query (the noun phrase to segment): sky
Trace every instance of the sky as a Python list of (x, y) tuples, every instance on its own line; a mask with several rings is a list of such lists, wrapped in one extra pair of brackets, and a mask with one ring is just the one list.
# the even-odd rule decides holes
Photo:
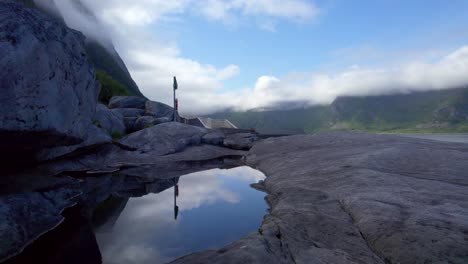
[(172, 77), (177, 76), (179, 85), (178, 96), (181, 112), (186, 115), (205, 114), (229, 109), (239, 111), (266, 109), (290, 103), (303, 107), (320, 104), (330, 104), (337, 96), (358, 95), (377, 95), (452, 88), (468, 85), (468, 1), (464, 0), (361, 0), (357, 1), (339, 0), (111, 0), (104, 1), (81, 0), (83, 4), (93, 12), (99, 25), (77, 12), (72, 0), (36, 0), (36, 2), (54, 1), (64, 16), (68, 25), (83, 32), (87, 37), (104, 42), (111, 39), (141, 91), (150, 99), (172, 104)]

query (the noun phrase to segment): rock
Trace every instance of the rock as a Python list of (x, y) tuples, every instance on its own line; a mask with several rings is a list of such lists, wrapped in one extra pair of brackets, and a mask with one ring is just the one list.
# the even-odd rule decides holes
[(215, 132), (211, 132), (203, 136), (202, 141), (202, 143), (206, 144), (215, 145), (223, 145), (224, 140), (225, 136), (224, 134), (218, 131), (213, 131)]
[(51, 230), (61, 223), (64, 219), (61, 214), (63, 210), (76, 204), (77, 197), (81, 194), (77, 185), (44, 192), (33, 192), (0, 196), (0, 237), (3, 237), (0, 241), (0, 262), (1, 262), (21, 252), (24, 248), (46, 232)]
[(138, 130), (136, 129), (135, 128), (135, 124), (138, 118), (136, 117), (124, 117), (123, 120), (124, 124), (126, 128), (126, 132), (129, 133), (136, 131)]
[(165, 104), (159, 102), (151, 101), (147, 101), (145, 107), (145, 115), (150, 116), (152, 116), (156, 118), (165, 117), (171, 119), (169, 120), (173, 120), (174, 111), (173, 108)]
[(206, 129), (174, 122), (170, 122), (144, 129), (131, 134), (120, 140), (120, 143), (125, 146), (132, 149), (136, 149), (141, 152), (145, 153), (150, 152), (154, 155), (164, 155), (181, 151), (188, 146), (200, 144), (202, 136), (207, 133)]
[(169, 117), (161, 117), (159, 118), (155, 118), (155, 123), (156, 125), (159, 124), (165, 123), (172, 122), (173, 119)]
[(144, 115), (145, 111), (146, 110), (135, 108), (113, 108), (115, 109), (111, 109), (111, 111), (118, 114), (123, 116), (124, 117), (139, 117)]
[(109, 107), (110, 109), (119, 108), (130, 108), (145, 109), (145, 104), (147, 100), (145, 98), (137, 96), (114, 96), (110, 99), (109, 103)]
[(138, 131), (147, 128), (152, 127), (152, 126), (164, 123), (171, 122), (171, 121), (169, 118), (165, 117), (155, 118), (151, 116), (142, 116), (137, 119), (132, 127), (134, 131)]
[(88, 129), (95, 111), (99, 90), (99, 84), (95, 79), (95, 72), (88, 62), (84, 46), (84, 36), (80, 33), (70, 29), (61, 23), (42, 14), (37, 10), (26, 8), (22, 5), (10, 0), (0, 1), (0, 79), (1, 91), (0, 102), (0, 148), (20, 149), (24, 148), (33, 149), (78, 144), (87, 138)]
[(95, 120), (98, 124), (98, 126), (105, 130), (111, 136), (115, 134), (123, 135), (126, 133), (126, 129), (125, 125), (123, 121), (123, 116), (118, 113), (115, 112), (110, 110), (105, 106), (101, 104), (98, 104), (96, 111)]
[(135, 131), (137, 131), (154, 126), (156, 123), (155, 118), (150, 116), (144, 116), (137, 118), (134, 124), (133, 129)]
[(54, 159), (60, 157), (66, 157), (75, 156), (83, 153), (95, 148), (100, 145), (108, 144), (112, 142), (112, 137), (102, 129), (95, 126), (91, 125), (88, 130), (89, 131), (87, 136), (83, 142), (79, 144), (70, 146), (64, 146), (52, 148), (46, 148), (41, 150), (37, 152), (36, 156), (36, 160), (41, 161), (45, 161)]
[(266, 216), (258, 233), (253, 233), (221, 249), (197, 253), (178, 259), (172, 263), (434, 263), (465, 263), (468, 259), (468, 219), (467, 162), (468, 144), (450, 143), (393, 136), (358, 133), (321, 133), (323, 134), (272, 138), (256, 143), (247, 156), (247, 163), (265, 173), (267, 177), (262, 185), (268, 194), (266, 199), (271, 208)]
[(226, 147), (233, 148), (231, 149), (247, 150), (251, 148), (253, 146), (254, 142), (258, 140), (258, 138), (257, 134), (253, 133), (239, 133), (235, 134), (227, 135), (222, 144)]

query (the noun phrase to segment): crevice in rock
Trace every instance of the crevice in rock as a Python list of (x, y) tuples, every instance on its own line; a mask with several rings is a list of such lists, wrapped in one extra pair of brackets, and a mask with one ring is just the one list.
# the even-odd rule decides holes
[(362, 232), (358, 225), (357, 225), (355, 220), (353, 216), (346, 208), (342, 202), (343, 201), (338, 201), (339, 204), (342, 210), (348, 215), (351, 220), (352, 224), (356, 229), (359, 232), (360, 236), (365, 243), (368, 248), (373, 254), (375, 256), (383, 262), (381, 263), (389, 263), (386, 259), (381, 257), (371, 245)]

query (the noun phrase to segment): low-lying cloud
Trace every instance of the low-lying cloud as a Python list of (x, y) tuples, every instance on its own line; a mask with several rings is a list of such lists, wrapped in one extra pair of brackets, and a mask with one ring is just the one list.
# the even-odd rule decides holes
[[(179, 83), (179, 97), (181, 112), (187, 114), (205, 114), (226, 109), (242, 111), (251, 109), (275, 107), (290, 102), (302, 102), (307, 105), (330, 104), (337, 96), (362, 95), (377, 95), (454, 88), (468, 84), (468, 46), (461, 47), (437, 59), (430, 57), (430, 62), (420, 61), (410, 61), (399, 66), (372, 68), (357, 65), (335, 72), (316, 72), (286, 73), (282, 76), (261, 75), (252, 86), (233, 90), (223, 89), (223, 84), (232, 78), (242, 74), (242, 69), (236, 65), (225, 65), (221, 67), (201, 62), (182, 56), (177, 44), (162, 40), (153, 32), (156, 25), (184, 18), (186, 14), (202, 16), (208, 20), (221, 21), (230, 26), (245, 23), (270, 31), (275, 31), (275, 24), (281, 22), (302, 23), (315, 19), (321, 11), (309, 1), (299, 0), (267, 0), (260, 1), (250, 0), (175, 0), (171, 1), (159, 0), (110, 0), (106, 1), (82, 0), (34, 0), (38, 2), (54, 2), (65, 18), (68, 25), (83, 32), (90, 38), (98, 40), (105, 44), (111, 39), (126, 63), (133, 77), (144, 94), (151, 99), (167, 103), (172, 103), (172, 76), (177, 76)], [(85, 16), (76, 3), (80, 3), (92, 12), (92, 18)]]
[(283, 102), (306, 102), (310, 105), (323, 104), (330, 104), (339, 96), (354, 96), (381, 95), (456, 88), (461, 87), (468, 84), (468, 46), (464, 46), (431, 63), (415, 62), (406, 63), (398, 67), (369, 68), (354, 66), (348, 69), (334, 74), (316, 73), (293, 73), (280, 78), (273, 76), (263, 76), (259, 77), (254, 87), (243, 91), (240, 95), (231, 94), (246, 99), (240, 100), (233, 108), (239, 110), (246, 110), (254, 108), (260, 108), (271, 107)]

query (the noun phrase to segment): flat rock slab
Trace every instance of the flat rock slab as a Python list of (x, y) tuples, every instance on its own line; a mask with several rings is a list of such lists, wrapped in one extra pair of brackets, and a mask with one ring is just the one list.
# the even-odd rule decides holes
[(262, 186), (268, 193), (267, 200), (271, 208), (258, 231), (222, 249), (197, 253), (178, 259), (172, 263), (415, 263), (468, 263), (468, 144), (448, 143), (386, 135), (340, 132), (265, 139), (253, 146), (247, 157), (247, 163), (268, 175)]
[(121, 144), (130, 148), (135, 149), (141, 152), (146, 153), (150, 152), (157, 156), (165, 155), (181, 151), (188, 146), (200, 144), (202, 136), (207, 133), (206, 129), (198, 127), (185, 125), (180, 123), (172, 122), (168, 123), (165, 123), (138, 131), (127, 136), (120, 141)]

